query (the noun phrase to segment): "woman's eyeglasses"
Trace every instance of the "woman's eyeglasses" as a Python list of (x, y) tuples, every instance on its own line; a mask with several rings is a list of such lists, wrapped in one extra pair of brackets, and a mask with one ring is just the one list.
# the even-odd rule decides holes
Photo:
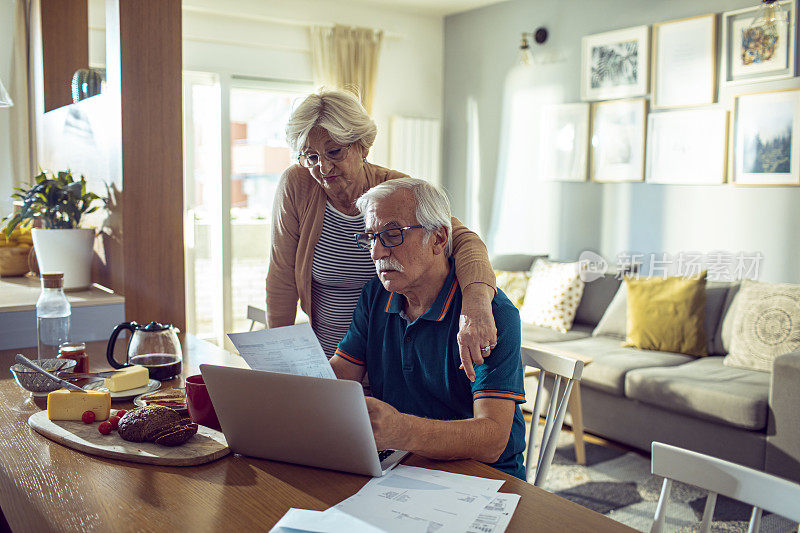
[[(325, 150), (322, 156), (327, 160), (334, 163), (343, 161), (347, 156), (350, 145), (341, 147), (341, 146)], [(306, 168), (312, 168), (320, 163), (320, 155), (316, 153), (302, 153), (298, 155), (298, 160), (299, 164)]]
[(356, 240), (356, 244), (361, 248), (370, 251), (376, 239), (379, 239), (383, 246), (388, 247), (395, 247), (401, 245), (404, 241), (404, 231), (416, 228), (424, 228), (424, 225), (416, 225), (399, 228), (392, 228), (374, 233), (367, 232), (353, 234)]

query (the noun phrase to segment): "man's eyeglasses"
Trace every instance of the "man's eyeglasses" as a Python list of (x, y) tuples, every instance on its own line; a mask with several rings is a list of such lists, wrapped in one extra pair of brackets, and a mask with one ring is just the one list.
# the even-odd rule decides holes
[[(331, 162), (340, 162), (346, 158), (350, 145), (345, 146), (340, 146), (326, 150), (322, 156), (327, 160)], [(298, 160), (299, 164), (307, 168), (312, 168), (320, 163), (320, 155), (316, 153), (302, 153), (298, 155)]]
[(356, 240), (356, 244), (361, 248), (370, 251), (376, 239), (379, 239), (383, 246), (388, 247), (395, 247), (404, 243), (404, 231), (416, 228), (424, 228), (424, 225), (416, 225), (399, 228), (391, 228), (375, 233), (367, 232), (353, 234)]

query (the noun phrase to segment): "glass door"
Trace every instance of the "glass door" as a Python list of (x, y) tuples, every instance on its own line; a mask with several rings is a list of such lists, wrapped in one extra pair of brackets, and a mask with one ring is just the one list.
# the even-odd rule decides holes
[(246, 316), (248, 304), (265, 309), (265, 282), (269, 259), (272, 206), (280, 174), (292, 163), (290, 148), (286, 145), (284, 128), (293, 107), (312, 90), (310, 84), (302, 84), (248, 79), (219, 75), (185, 73), (184, 89), (186, 123), (185, 134), (187, 309), (188, 332), (230, 348), (225, 333), (249, 330), (250, 323)]

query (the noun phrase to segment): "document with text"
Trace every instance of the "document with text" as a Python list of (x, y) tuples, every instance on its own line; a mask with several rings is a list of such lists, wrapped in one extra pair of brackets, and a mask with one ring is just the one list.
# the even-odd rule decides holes
[(248, 332), (227, 334), (229, 338), (251, 369), (321, 378), (337, 379), (320, 344), (309, 323), (303, 323), (290, 326)]

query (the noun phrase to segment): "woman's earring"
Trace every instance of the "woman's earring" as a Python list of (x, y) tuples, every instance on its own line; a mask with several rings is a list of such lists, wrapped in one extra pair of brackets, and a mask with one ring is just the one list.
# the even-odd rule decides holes
[(367, 158), (365, 156), (363, 159), (363, 162), (367, 163), (365, 162), (367, 162)]

